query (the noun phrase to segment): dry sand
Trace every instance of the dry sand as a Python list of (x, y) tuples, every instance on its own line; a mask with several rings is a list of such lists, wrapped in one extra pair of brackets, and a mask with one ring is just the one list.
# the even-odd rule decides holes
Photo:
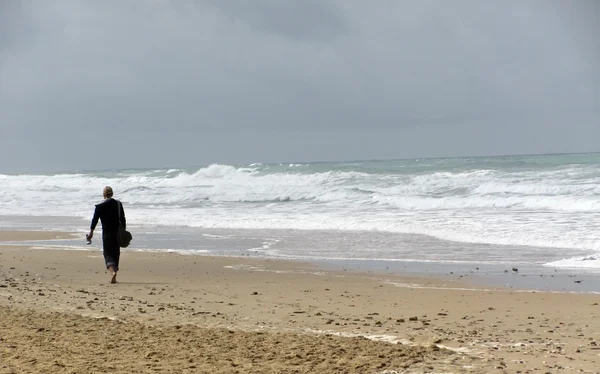
[[(77, 251), (30, 248), (12, 244), (0, 246), (0, 373), (390, 373), (600, 373), (599, 295), (522, 292), (504, 289), (484, 289), (450, 280), (324, 271), (311, 264), (241, 258), (208, 257), (123, 250), (118, 284), (110, 286), (100, 251), (87, 248)], [(69, 236), (65, 233), (0, 232), (0, 240), (52, 239)]]

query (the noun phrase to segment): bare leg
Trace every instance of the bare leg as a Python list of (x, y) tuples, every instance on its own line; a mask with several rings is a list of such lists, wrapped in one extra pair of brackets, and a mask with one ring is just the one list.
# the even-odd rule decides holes
[(109, 270), (111, 275), (111, 278), (110, 283), (113, 284), (117, 283), (117, 270), (116, 272), (114, 266), (110, 265), (112, 266), (109, 266)]

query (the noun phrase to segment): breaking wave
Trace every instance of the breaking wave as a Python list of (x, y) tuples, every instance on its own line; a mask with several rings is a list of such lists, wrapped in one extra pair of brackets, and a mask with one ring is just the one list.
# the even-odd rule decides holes
[(452, 160), (441, 162), (369, 162), (346, 164), (253, 164), (240, 166), (215, 164), (199, 169), (169, 169), (42, 175), (0, 175), (0, 215), (56, 215), (89, 218), (91, 206), (100, 200), (103, 185), (112, 185), (117, 196), (125, 203), (131, 220), (142, 224), (234, 228), (264, 228), (351, 230), (370, 230), (425, 234), (452, 241), (588, 249), (600, 249), (596, 236), (599, 230), (600, 206), (600, 165), (592, 163), (563, 165), (538, 163), (532, 165), (518, 160), (509, 164), (460, 162)]

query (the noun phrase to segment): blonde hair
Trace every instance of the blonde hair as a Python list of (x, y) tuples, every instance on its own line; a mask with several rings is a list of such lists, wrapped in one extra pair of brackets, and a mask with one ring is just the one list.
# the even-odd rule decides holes
[(106, 198), (111, 198), (113, 195), (113, 191), (111, 187), (109, 186), (105, 186), (103, 190), (103, 196)]

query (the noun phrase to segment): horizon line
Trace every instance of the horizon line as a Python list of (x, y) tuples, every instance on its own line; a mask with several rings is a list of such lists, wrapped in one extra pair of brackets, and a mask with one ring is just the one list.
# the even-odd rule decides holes
[(115, 172), (131, 170), (142, 170), (185, 169), (204, 168), (213, 165), (248, 166), (252, 164), (271, 165), (298, 164), (338, 164), (362, 162), (378, 162), (401, 161), (431, 160), (448, 159), (490, 158), (515, 157), (553, 156), (570, 155), (589, 155), (600, 154), (600, 150), (591, 152), (563, 152), (541, 153), (525, 153), (509, 154), (487, 155), (440, 156), (436, 157), (429, 156), (419, 157), (385, 158), (336, 160), (324, 161), (294, 161), (264, 162), (258, 161), (247, 163), (221, 163), (217, 161), (209, 163), (197, 165), (181, 166), (140, 167), (128, 167), (116, 169), (90, 169), (62, 170), (52, 170), (44, 171), (19, 173), (19, 172), (0, 173), (4, 175), (36, 175), (36, 173), (41, 175), (52, 174), (67, 174), (109, 172)]

